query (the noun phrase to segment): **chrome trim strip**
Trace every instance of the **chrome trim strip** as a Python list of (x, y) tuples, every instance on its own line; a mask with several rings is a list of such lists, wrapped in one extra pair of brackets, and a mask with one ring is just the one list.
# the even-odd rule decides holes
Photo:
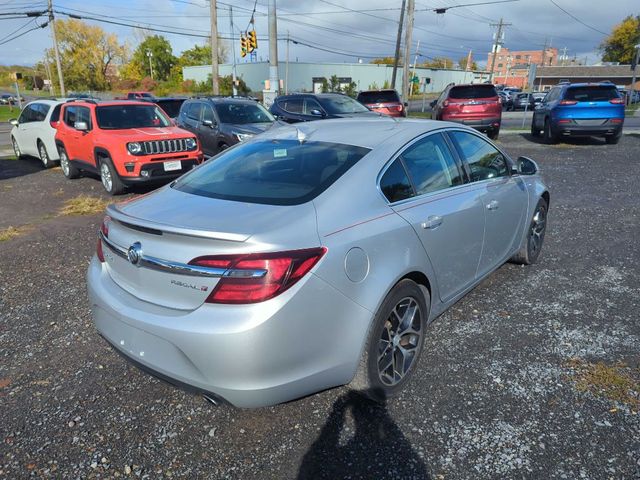
[[(263, 269), (246, 270), (242, 269), (229, 269), (205, 267), (164, 260), (156, 257), (151, 256), (141, 255), (136, 267), (144, 267), (155, 270), (181, 275), (205, 277), (216, 278), (224, 277), (241, 278), (262, 278), (267, 274), (267, 270)], [(115, 254), (128, 261), (127, 249), (115, 244), (100, 232), (99, 237), (108, 248)]]

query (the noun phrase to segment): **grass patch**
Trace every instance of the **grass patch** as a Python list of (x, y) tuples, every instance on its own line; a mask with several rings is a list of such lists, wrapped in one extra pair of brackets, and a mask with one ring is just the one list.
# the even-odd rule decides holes
[(422, 118), (431, 119), (431, 112), (408, 112), (408, 117), (411, 118)]
[(0, 105), (0, 122), (8, 122), (9, 119), (16, 118), (20, 115), (20, 109), (16, 106), (13, 107), (13, 111), (10, 111), (9, 106), (5, 105)]
[(0, 230), (0, 242), (8, 241), (14, 238), (30, 231), (31, 227), (27, 226), (16, 227), (10, 226), (4, 230)]
[(86, 195), (81, 195), (66, 201), (64, 206), (60, 211), (60, 215), (75, 216), (91, 215), (104, 212), (107, 206), (110, 202), (97, 197), (94, 197)]
[(627, 405), (637, 412), (640, 407), (640, 368), (633, 369), (624, 364), (620, 363), (613, 365), (608, 365), (602, 362), (596, 364), (585, 362), (579, 359), (571, 359), (568, 366), (574, 371), (576, 388), (582, 392), (590, 392), (597, 396), (604, 397), (610, 400)]

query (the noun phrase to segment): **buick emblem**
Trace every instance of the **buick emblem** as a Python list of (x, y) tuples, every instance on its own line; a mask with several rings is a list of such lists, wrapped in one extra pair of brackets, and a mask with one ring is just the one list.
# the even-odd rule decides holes
[(134, 242), (129, 248), (127, 252), (127, 257), (129, 262), (134, 265), (138, 265), (142, 255), (142, 248), (140, 242)]

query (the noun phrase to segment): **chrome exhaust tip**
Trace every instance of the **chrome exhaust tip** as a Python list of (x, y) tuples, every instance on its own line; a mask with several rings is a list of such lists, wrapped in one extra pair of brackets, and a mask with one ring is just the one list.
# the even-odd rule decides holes
[(218, 400), (212, 397), (205, 394), (203, 394), (203, 398), (209, 402), (210, 403), (216, 406), (219, 406), (220, 404)]

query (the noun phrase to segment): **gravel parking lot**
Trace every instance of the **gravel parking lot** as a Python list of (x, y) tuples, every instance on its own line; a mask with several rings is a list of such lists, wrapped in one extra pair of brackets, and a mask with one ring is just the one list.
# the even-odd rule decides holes
[(59, 214), (66, 201), (83, 194), (108, 200), (96, 178), (67, 181), (58, 169), (42, 171), (37, 160), (0, 160), (0, 232), (19, 226), (16, 237), (0, 242), (0, 478), (223, 478), (244, 479), (381, 478), (479, 479), (488, 478), (640, 479), (640, 250), (637, 243), (640, 236), (640, 135), (625, 135), (619, 145), (606, 145), (600, 140), (583, 140), (555, 146), (542, 145), (521, 134), (504, 135), (500, 141), (513, 156), (527, 155), (538, 161), (551, 190), (550, 224), (540, 262), (532, 268), (506, 264), (430, 326), (419, 370), (407, 391), (385, 406), (373, 405), (343, 387), (275, 407), (253, 410), (217, 407), (142, 373), (118, 356), (94, 330), (88, 310), (84, 275), (95, 246), (100, 214), (73, 216)]

